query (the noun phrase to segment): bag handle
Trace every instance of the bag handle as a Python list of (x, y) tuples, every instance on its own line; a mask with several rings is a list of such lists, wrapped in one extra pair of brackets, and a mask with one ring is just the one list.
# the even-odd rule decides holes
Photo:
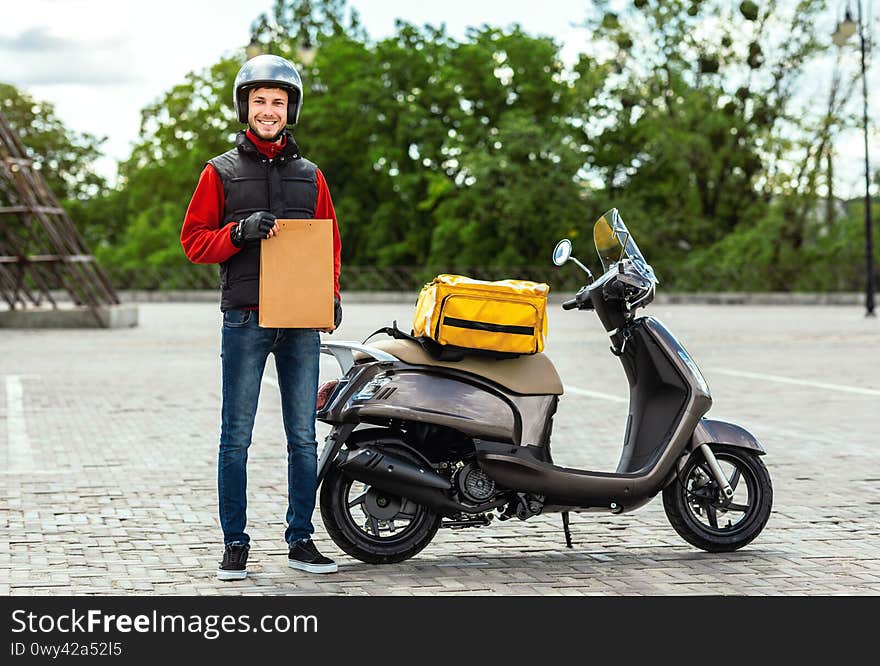
[(365, 344), (372, 337), (382, 332), (395, 339), (404, 339), (419, 344), (426, 353), (436, 360), (441, 361), (450, 361), (454, 362), (463, 360), (465, 349), (451, 346), (444, 346), (426, 337), (416, 337), (411, 334), (406, 333), (398, 328), (396, 320), (394, 320), (391, 327), (383, 327), (370, 334), (363, 342)]
[(380, 333), (384, 333), (389, 336), (395, 339), (406, 339), (421, 344), (421, 340), (411, 335), (404, 332), (398, 328), (396, 320), (393, 320), (392, 327), (383, 327), (373, 332), (364, 339), (363, 344), (365, 344), (372, 337)]

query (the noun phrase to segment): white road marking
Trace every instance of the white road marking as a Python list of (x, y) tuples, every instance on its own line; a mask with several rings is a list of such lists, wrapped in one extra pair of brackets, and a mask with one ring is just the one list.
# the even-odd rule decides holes
[(262, 380), (262, 384), (263, 383), (277, 389), (279, 388), (277, 381), (272, 377), (264, 373)]
[(15, 472), (34, 469), (32, 450), (27, 433), (23, 404), (23, 388), (20, 376), (11, 375), (6, 377), (7, 423), (7, 432), (9, 471)]
[(605, 400), (614, 402), (625, 403), (629, 403), (629, 398), (622, 397), (604, 393), (588, 390), (569, 385), (564, 385), (564, 392), (575, 395)]
[(880, 390), (857, 387), (798, 379), (780, 376), (749, 372), (723, 368), (713, 368), (711, 372), (746, 378), (810, 387), (870, 396), (880, 396)]

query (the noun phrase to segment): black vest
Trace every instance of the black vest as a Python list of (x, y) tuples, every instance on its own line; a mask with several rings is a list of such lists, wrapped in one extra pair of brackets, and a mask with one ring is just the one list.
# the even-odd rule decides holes
[[(237, 134), (235, 148), (209, 161), (219, 175), (224, 189), (225, 207), (222, 225), (244, 219), (253, 212), (267, 210), (282, 219), (310, 219), (314, 217), (317, 199), (317, 166), (301, 156), (298, 147), (288, 133), (285, 148), (272, 160), (262, 155), (247, 137), (245, 130)], [(259, 305), (260, 240), (248, 243), (228, 260), (220, 264), (221, 290), (221, 311)]]

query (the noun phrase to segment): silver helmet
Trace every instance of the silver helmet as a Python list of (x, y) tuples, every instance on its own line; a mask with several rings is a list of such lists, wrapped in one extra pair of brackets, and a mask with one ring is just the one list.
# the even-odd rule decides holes
[(288, 101), (287, 124), (297, 124), (302, 102), (303, 93), (301, 77), (291, 62), (279, 56), (266, 54), (257, 56), (247, 61), (238, 72), (234, 83), (233, 101), (240, 123), (248, 123), (248, 90), (257, 87), (268, 87), (284, 89), (288, 92)]

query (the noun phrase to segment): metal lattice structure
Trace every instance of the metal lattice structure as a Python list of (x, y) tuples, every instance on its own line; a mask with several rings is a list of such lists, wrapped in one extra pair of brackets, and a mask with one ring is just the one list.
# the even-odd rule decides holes
[(108, 278), (88, 250), (82, 238), (26, 152), (18, 137), (0, 112), (0, 294), (12, 310), (50, 306), (57, 310), (58, 304), (50, 291), (66, 290), (75, 306), (88, 307), (100, 321), (97, 313), (99, 308), (119, 304), (119, 300)]

